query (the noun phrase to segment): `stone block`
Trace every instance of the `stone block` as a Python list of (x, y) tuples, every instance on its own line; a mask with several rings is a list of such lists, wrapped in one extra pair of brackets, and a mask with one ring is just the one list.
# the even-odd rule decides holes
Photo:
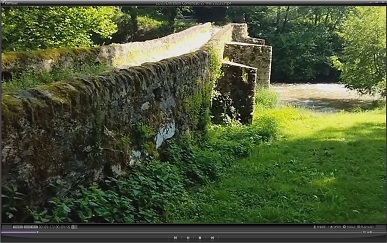
[(212, 102), (212, 107), (213, 123), (222, 123), (226, 114), (229, 118), (238, 120), (243, 124), (250, 124), (252, 121), (255, 105), (256, 80), (257, 72), (256, 68), (237, 63), (224, 61), (222, 65), (223, 76), (217, 83), (215, 89), (215, 95)]
[(230, 42), (225, 44), (224, 54), (224, 58), (229, 60), (233, 62), (240, 63), (249, 66), (257, 68), (257, 85), (260, 87), (268, 87), (270, 84), (271, 67), (272, 55), (272, 48), (271, 46), (251, 44), (247, 43), (235, 42)]

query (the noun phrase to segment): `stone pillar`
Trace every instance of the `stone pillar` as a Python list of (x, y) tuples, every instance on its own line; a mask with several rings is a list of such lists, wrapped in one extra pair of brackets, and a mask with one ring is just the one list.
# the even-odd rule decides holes
[(236, 42), (243, 42), (252, 44), (265, 45), (265, 40), (263, 39), (253, 38), (248, 36), (248, 29), (247, 24), (243, 23), (241, 24), (233, 24), (233, 27), (232, 40)]
[(243, 124), (250, 124), (252, 121), (255, 105), (256, 80), (257, 70), (256, 68), (232, 62), (223, 62), (222, 69), (224, 75), (217, 83), (215, 90), (216, 95), (213, 97), (212, 106), (213, 123), (224, 123), (224, 115), (228, 115), (230, 118), (239, 120)]
[(272, 48), (271, 46), (251, 44), (238, 42), (230, 42), (225, 44), (224, 54), (224, 58), (230, 60), (230, 61), (239, 63), (256, 68), (257, 70), (257, 85), (260, 87), (269, 87), (270, 85), (271, 64), (272, 56)]

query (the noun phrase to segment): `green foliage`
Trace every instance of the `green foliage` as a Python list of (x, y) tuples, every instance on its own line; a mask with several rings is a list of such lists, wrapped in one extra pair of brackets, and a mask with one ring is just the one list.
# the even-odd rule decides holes
[[(274, 52), (273, 59), (273, 68), (275, 67), (273, 74), (275, 79), (282, 80), (299, 82), (303, 82), (316, 79), (322, 76), (328, 77), (333, 72), (328, 64), (329, 58), (334, 52), (331, 39), (337, 39), (332, 32), (329, 32), (323, 28), (309, 26), (305, 24), (303, 27), (299, 27), (295, 30), (289, 33), (274, 34), (268, 37), (268, 41), (273, 45)], [(313, 28), (313, 32), (308, 31)], [(287, 56), (289, 58), (283, 58), (283, 56)]]
[(167, 151), (163, 153), (164, 158), (177, 167), (184, 181), (184, 187), (190, 187), (200, 185), (215, 179), (219, 176), (222, 166), (222, 158), (218, 152), (213, 153), (207, 150), (198, 148), (198, 147), (193, 145), (191, 139), (182, 139), (169, 143)]
[[(80, 222), (84, 223), (93, 222), (107, 222), (111, 223), (118, 222), (134, 222), (132, 201), (127, 197), (123, 195), (119, 195), (115, 190), (101, 190), (96, 183), (88, 187), (80, 186), (75, 192), (68, 196), (60, 198), (54, 198), (48, 202), (48, 206), (42, 210), (31, 210), (32, 215), (36, 223), (51, 223), (74, 222)], [(108, 184), (112, 182), (107, 181)]]
[(269, 116), (262, 116), (255, 120), (255, 123), (254, 121), (256, 127), (257, 133), (261, 138), (263, 141), (267, 142), (269, 141), (277, 138), (279, 131), (279, 124), (278, 120), (275, 117), (267, 115)]
[(216, 49), (217, 48), (214, 48), (210, 49), (210, 66), (211, 80), (214, 84), (218, 81), (217, 80), (221, 78), (223, 74), (221, 69), (222, 65), (222, 62), (220, 54), (220, 50)]
[(24, 198), (25, 195), (19, 192), (17, 187), (12, 185), (10, 186), (3, 186), (2, 189), (2, 193), (1, 197), (2, 203), (2, 214), (3, 222), (13, 222), (13, 220), (16, 214), (16, 218), (22, 216), (19, 214), (24, 213), (20, 209), (23, 204)]
[(180, 21), (176, 20), (175, 23), (175, 28), (174, 26), (175, 32), (179, 32), (191, 27), (195, 26), (196, 25), (198, 24), (194, 21)]
[(167, 162), (151, 161), (138, 167), (135, 173), (128, 177), (124, 178), (107, 178), (99, 185), (95, 183), (88, 187), (81, 186), (73, 192), (63, 197), (58, 197), (51, 199), (44, 208), (30, 210), (35, 222), (50, 223), (68, 222), (95, 223), (101, 222), (118, 223), (127, 223), (144, 222), (151, 223), (159, 222), (165, 218), (164, 208), (169, 204), (175, 203), (181, 196), (184, 192), (182, 181), (176, 167)]
[(265, 39), (267, 44), (273, 46), (272, 80), (284, 82), (301, 82), (321, 80), (325, 82), (337, 79), (339, 73), (330, 65), (330, 56), (339, 53), (342, 48), (342, 39), (335, 33), (340, 29), (342, 24), (352, 7), (302, 6), (260, 6), (256, 7), (230, 7), (228, 10), (228, 18), (232, 21), (240, 22), (243, 15), (249, 28), (249, 35), (253, 37)]
[(345, 40), (345, 47), (342, 55), (332, 58), (333, 63), (341, 72), (341, 78), (348, 88), (354, 89), (363, 94), (367, 93), (372, 94), (378, 93), (385, 96), (386, 88), (386, 7), (356, 7), (345, 23), (340, 35)]
[(234, 121), (228, 126), (224, 126), (214, 125), (210, 131), (210, 144), (212, 151), (220, 151), (223, 157), (228, 157), (229, 160), (233, 160), (247, 157), (251, 152), (254, 147), (263, 141), (269, 141), (275, 138), (279, 131), (278, 123), (275, 117), (269, 116), (262, 116), (256, 121), (252, 125), (246, 126)]
[(61, 7), (6, 7), (2, 13), (2, 46), (3, 50), (30, 50), (51, 48), (64, 47), (87, 47), (93, 44), (90, 37), (93, 33), (105, 37), (110, 37), (113, 33), (117, 31), (117, 25), (112, 21), (117, 11), (117, 7)]
[(193, 125), (192, 130), (197, 130), (197, 126), (201, 117), (199, 116), (201, 107), (203, 102), (203, 97), (201, 93), (202, 92), (196, 92), (195, 94), (187, 99), (186, 105), (186, 109), (189, 121), (190, 120), (191, 121)]
[(187, 97), (185, 100), (185, 106), (184, 108), (191, 125), (190, 130), (192, 133), (194, 140), (205, 140), (207, 137), (207, 128), (210, 122), (210, 102), (211, 84), (204, 84), (201, 88), (192, 95)]
[(131, 135), (135, 139), (133, 143), (133, 148), (135, 148), (138, 150), (145, 152), (146, 157), (149, 158), (156, 159), (160, 156), (156, 148), (154, 141), (154, 139), (157, 133), (154, 129), (147, 125), (141, 122), (139, 123), (134, 125), (133, 131)]
[(136, 137), (140, 139), (141, 141), (145, 141), (152, 138), (156, 135), (156, 132), (149, 126), (143, 123), (139, 123), (135, 125), (135, 129)]
[(2, 85), (2, 92), (6, 94), (9, 93), (13, 93), (21, 90), (35, 87), (46, 84), (52, 83), (58, 81), (69, 80), (75, 77), (83, 78), (91, 75), (95, 75), (103, 72), (111, 68), (107, 65), (102, 64), (98, 65), (90, 64), (85, 64), (75, 67), (64, 67), (56, 68), (50, 72), (42, 72), (38, 74), (31, 72), (27, 71), (23, 73), (18, 77), (17, 77), (10, 82), (4, 83)]
[(165, 23), (162, 21), (151, 18), (148, 16), (139, 16), (138, 18), (138, 22), (140, 29), (145, 32), (149, 32), (149, 31), (157, 29), (164, 25)]
[(257, 88), (255, 100), (256, 106), (265, 109), (271, 109), (276, 107), (278, 103), (279, 94), (272, 90), (271, 90), (268, 88), (259, 88), (258, 90)]
[(130, 178), (125, 185), (122, 185), (122, 193), (126, 194), (132, 199), (135, 210), (134, 213), (135, 222), (159, 222), (164, 219), (165, 215), (164, 208), (169, 204), (176, 202), (184, 192), (184, 190), (181, 177), (176, 167), (167, 162), (151, 161), (141, 166)]

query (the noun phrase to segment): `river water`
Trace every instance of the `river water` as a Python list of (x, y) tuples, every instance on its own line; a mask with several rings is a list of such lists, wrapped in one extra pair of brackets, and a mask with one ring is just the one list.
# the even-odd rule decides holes
[(324, 112), (337, 112), (341, 110), (350, 111), (357, 107), (366, 107), (372, 104), (372, 101), (380, 98), (376, 96), (364, 95), (360, 95), (356, 92), (348, 89), (342, 84), (323, 83), (313, 84), (306, 83), (300, 84), (293, 84), (273, 83), (270, 87), (279, 94), (279, 101), (280, 105), (284, 105), (289, 104)]

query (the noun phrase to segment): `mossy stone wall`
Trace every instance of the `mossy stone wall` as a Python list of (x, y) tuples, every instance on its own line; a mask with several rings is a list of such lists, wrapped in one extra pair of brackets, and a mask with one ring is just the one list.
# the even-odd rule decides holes
[[(54, 195), (60, 197), (77, 185), (86, 185), (103, 177), (129, 174), (146, 158), (158, 158), (160, 151), (165, 147), (165, 141), (173, 137), (188, 133), (200, 140), (205, 137), (207, 126), (210, 120), (211, 99), (215, 85), (241, 85), (230, 95), (241, 108), (238, 112), (249, 121), (253, 106), (256, 69), (259, 76), (258, 66), (248, 67), (238, 64), (226, 65), (222, 64), (222, 58), (230, 53), (240, 52), (236, 59), (246, 51), (242, 48), (237, 50), (224, 49), (233, 39), (235, 24), (229, 24), (219, 29), (204, 46), (195, 51), (178, 56), (152, 62), (142, 62), (153, 61), (152, 53), (148, 52), (144, 55), (144, 46), (136, 44), (142, 51), (128, 59), (129, 51), (122, 46), (107, 48), (104, 53), (99, 49), (78, 50), (77, 54), (68, 54), (64, 51), (53, 52), (49, 59), (37, 58), (34, 54), (30, 57), (40, 61), (30, 63), (33, 67), (43, 68), (42, 63), (52, 60), (47, 66), (52, 67), (56, 65), (73, 65), (77, 62), (96, 60), (100, 62), (109, 61), (122, 68), (112, 70), (100, 76), (92, 76), (84, 79), (76, 78), (18, 92), (14, 94), (2, 95), (2, 186), (17, 186), (17, 190), (25, 195), (16, 207), (22, 208), (38, 206)], [(187, 43), (198, 41), (191, 36), (200, 31), (206, 38), (211, 28), (210, 24), (206, 24), (176, 34), (170, 42), (181, 43), (186, 48)], [(8, 68), (30, 68), (27, 60), (23, 65), (19, 55), (8, 56)], [(158, 43), (154, 50), (159, 54), (169, 50), (167, 40), (163, 48), (159, 39), (151, 43)], [(148, 55), (150, 59), (141, 59), (142, 66), (132, 66), (130, 60), (141, 60), (135, 58)], [(247, 58), (253, 58), (253, 49), (248, 49)], [(217, 84), (217, 80), (223, 80), (223, 84)], [(62, 188), (52, 187), (60, 183)], [(124, 68), (122, 64), (130, 64)], [(267, 62), (266, 68), (272, 63)], [(234, 76), (239, 77), (233, 81)]]
[(225, 123), (230, 119), (235, 119), (239, 121), (243, 124), (252, 124), (253, 116), (255, 105), (256, 81), (257, 73), (257, 69), (252, 67), (243, 65), (238, 63), (224, 61), (222, 64), (223, 75), (214, 89), (216, 94), (213, 98), (212, 110), (211, 108), (214, 123)]
[(97, 64), (102, 63), (110, 65), (114, 67), (139, 65), (145, 62), (156, 61), (174, 56), (178, 54), (187, 53), (191, 50), (199, 47), (211, 38), (211, 24), (207, 23), (201, 25), (195, 26), (181, 32), (169, 35), (165, 37), (142, 42), (132, 42), (124, 44), (116, 44), (92, 48), (76, 48), (70, 49), (66, 48), (42, 50), (26, 52), (10, 52), (2, 53), (2, 71), (10, 74), (14, 78), (20, 76), (23, 72), (37, 73), (46, 71), (49, 72), (56, 68), (69, 67), (76, 67), (85, 64)]
[(212, 104), (212, 121), (215, 123), (226, 123), (235, 118), (245, 125), (252, 122), (255, 105), (255, 94), (257, 86), (266, 87), (270, 86), (270, 80), (272, 53), (272, 47), (264, 45), (265, 41), (261, 39), (252, 38), (248, 36), (247, 24), (232, 24), (232, 34), (231, 41), (224, 43), (224, 49), (222, 53), (224, 59), (230, 61), (224, 61), (222, 65), (222, 74), (215, 87)]
[[(3, 95), (2, 106), (2, 186), (15, 185), (25, 196), (18, 207), (35, 206), (40, 205), (54, 195), (62, 195), (78, 184), (86, 184), (104, 177), (131, 173), (135, 165), (147, 158), (157, 158), (159, 150), (164, 148), (165, 140), (186, 133), (202, 136), (209, 121), (209, 113), (211, 102), (211, 94), (220, 68), (224, 43), (231, 40), (232, 26), (228, 25), (218, 31), (208, 43), (197, 51), (183, 55), (120, 70), (111, 71), (101, 76), (96, 76), (85, 79), (73, 79), (21, 91), (15, 94)], [(64, 185), (61, 190), (50, 185), (59, 183)]]

